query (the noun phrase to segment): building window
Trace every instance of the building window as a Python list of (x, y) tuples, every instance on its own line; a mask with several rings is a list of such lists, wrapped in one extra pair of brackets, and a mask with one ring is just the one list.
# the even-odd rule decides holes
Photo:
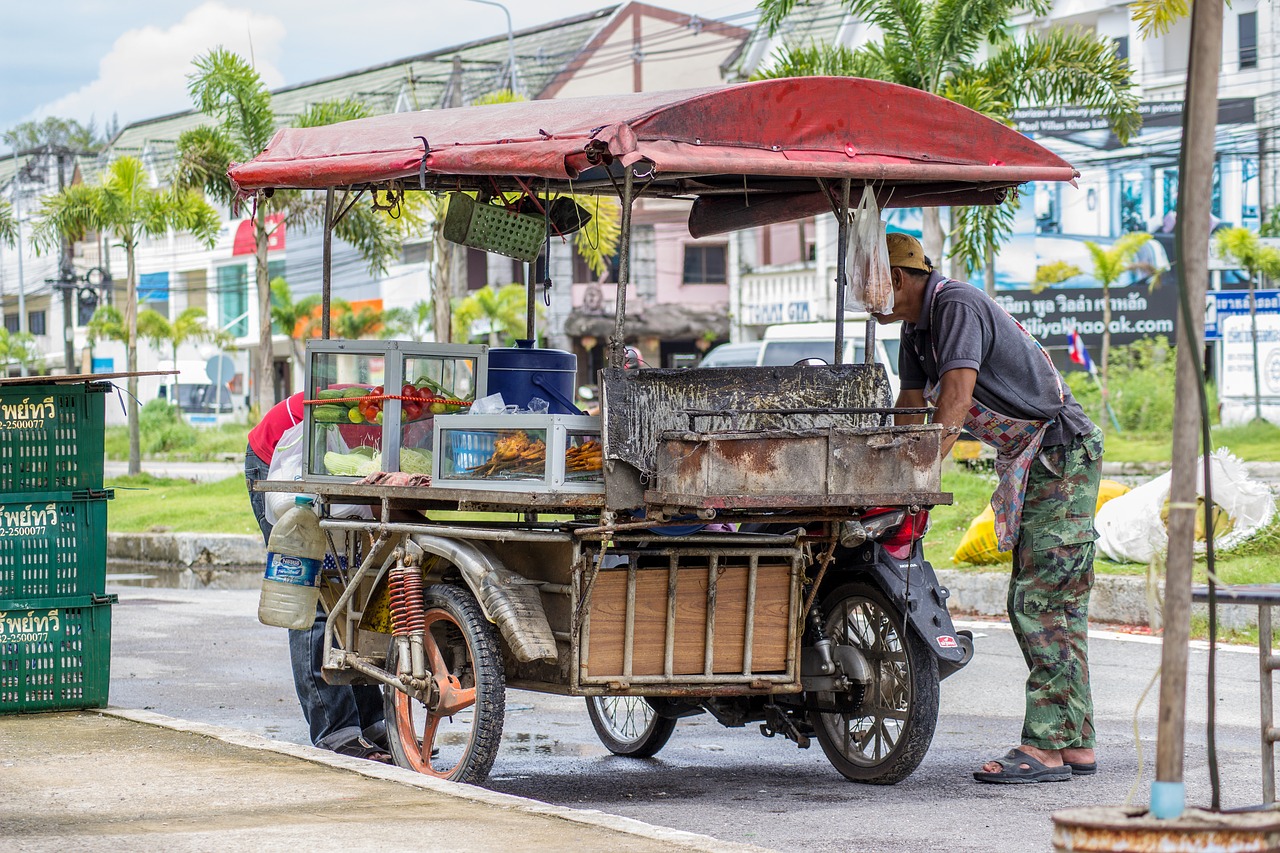
[(42, 310), (40, 311), (33, 311), (28, 313), (28, 330), (32, 335), (39, 336), (43, 336), (47, 334), (46, 325), (46, 312)]
[(138, 300), (141, 308), (154, 310), (166, 318), (169, 316), (169, 274), (165, 272), (139, 275)]
[(1127, 36), (1123, 36), (1114, 39), (1115, 55), (1118, 60), (1125, 61), (1129, 60), (1129, 40)]
[(17, 334), (20, 330), (20, 319), (19, 314), (16, 313), (12, 314), (6, 314), (4, 318), (4, 325), (7, 331), (12, 334)]
[(1239, 65), (1241, 69), (1257, 67), (1257, 12), (1252, 12), (1238, 14), (1238, 53)]
[(219, 326), (235, 337), (247, 336), (249, 330), (248, 305), (247, 267), (241, 264), (217, 268), (217, 285), (219, 312)]
[(726, 263), (727, 247), (724, 243), (714, 245), (685, 245), (683, 284), (722, 284), (726, 282)]

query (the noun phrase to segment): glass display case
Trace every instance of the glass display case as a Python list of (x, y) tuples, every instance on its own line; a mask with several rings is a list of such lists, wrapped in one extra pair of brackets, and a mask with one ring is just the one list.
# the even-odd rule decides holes
[(521, 491), (603, 492), (602, 464), (601, 419), (597, 416), (498, 414), (494, 415), (446, 415), (435, 418), (433, 487)]
[(329, 341), (308, 341), (306, 357), (304, 474), (307, 479), (358, 479), (376, 471), (398, 471), (425, 475), (431, 472), (433, 449), (433, 420), (437, 415), (465, 412), (473, 401), (486, 393), (487, 347), (481, 346), (382, 341)]

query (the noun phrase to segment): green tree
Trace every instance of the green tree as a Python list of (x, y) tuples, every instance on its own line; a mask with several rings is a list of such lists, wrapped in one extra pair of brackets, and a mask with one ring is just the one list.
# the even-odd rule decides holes
[(384, 312), (385, 322), (393, 337), (406, 337), (414, 341), (424, 341), (433, 327), (434, 305), (430, 300), (419, 300), (408, 308), (400, 307), (388, 309)]
[[(33, 234), (33, 241), (38, 251), (57, 250), (62, 239), (79, 240), (88, 232), (104, 232), (114, 237), (125, 248), (127, 269), (123, 319), (128, 373), (137, 372), (137, 316), (138, 312), (136, 250), (142, 238), (160, 236), (172, 231), (189, 232), (210, 249), (214, 245), (221, 226), (220, 216), (195, 190), (152, 189), (147, 171), (139, 159), (123, 156), (111, 164), (99, 184), (76, 183), (44, 199)], [(129, 438), (129, 474), (141, 474), (141, 459), (136, 376), (127, 378)]]
[(30, 121), (19, 124), (1, 134), (0, 139), (15, 152), (20, 152), (47, 147), (62, 148), (82, 153), (96, 153), (104, 148), (109, 139), (110, 133), (99, 134), (94, 122), (84, 125), (75, 120), (56, 117), (48, 117), (40, 121)]
[(513, 283), (499, 289), (492, 287), (481, 288), (460, 301), (454, 313), (454, 338), (464, 342), (470, 339), (472, 328), (478, 323), (488, 326), (488, 344), (495, 347), (512, 340), (523, 338), (527, 330), (527, 293), (522, 285)]
[(370, 306), (362, 306), (358, 310), (346, 303), (333, 315), (331, 322), (331, 330), (334, 337), (349, 340), (386, 337), (383, 312)]
[(6, 327), (0, 326), (0, 377), (7, 376), (9, 365), (14, 364), (28, 368), (38, 374), (43, 372), (43, 360), (36, 345), (35, 337), (27, 332), (10, 332)]
[(1280, 250), (1262, 243), (1254, 232), (1242, 227), (1233, 227), (1217, 232), (1216, 245), (1220, 253), (1234, 259), (1248, 275), (1248, 280), (1255, 404), (1255, 420), (1262, 420), (1260, 393), (1260, 373), (1258, 359), (1258, 335), (1255, 291), (1261, 279), (1280, 279)]
[(270, 282), (272, 323), (276, 332), (287, 335), (290, 339), (292, 353), (296, 364), (300, 366), (304, 363), (304, 340), (311, 336), (308, 322), (322, 302), (321, 295), (314, 294), (295, 301), (285, 278), (277, 277)]
[[(188, 78), (188, 88), (197, 109), (217, 122), (182, 133), (178, 141), (177, 181), (181, 187), (200, 187), (220, 202), (231, 204), (235, 199), (235, 190), (226, 174), (231, 162), (245, 162), (263, 152), (282, 120), (273, 110), (271, 94), (252, 65), (237, 54), (220, 47), (194, 59), (195, 70)], [(257, 376), (270, 376), (272, 367), (271, 294), (268, 278), (268, 241), (274, 226), (268, 224), (268, 216), (281, 213), (282, 221), (303, 231), (324, 221), (323, 195), (315, 192), (278, 191), (256, 197), (254, 228), (259, 327)], [(371, 207), (357, 206), (348, 211), (334, 226), (335, 235), (357, 249), (373, 273), (383, 273), (389, 260), (398, 254), (402, 234), (422, 228), (423, 222), (414, 205), (403, 205), (398, 220), (383, 216)], [(368, 110), (355, 99), (314, 104), (292, 122), (295, 127), (314, 127), (367, 116)], [(256, 385), (257, 404), (264, 413), (274, 404), (272, 383), (260, 380)]]
[(16, 247), (18, 242), (18, 224), (12, 205), (7, 201), (0, 199), (0, 243), (12, 247)]
[[(174, 370), (178, 370), (178, 350), (187, 343), (210, 341), (226, 344), (233, 340), (229, 334), (212, 328), (206, 322), (207, 316), (205, 310), (195, 305), (187, 308), (171, 321), (166, 316), (152, 309), (145, 309), (139, 313), (137, 322), (139, 335), (150, 343), (158, 354), (167, 349), (172, 358)], [(180, 377), (175, 377), (173, 404), (181, 411)]]
[[(1068, 103), (1101, 109), (1124, 142), (1141, 124), (1127, 61), (1117, 58), (1112, 41), (1090, 31), (1054, 29), (1039, 31), (1029, 29), (1016, 39), (1009, 31), (1008, 19), (1025, 12), (1039, 17), (1049, 13), (1052, 0), (894, 0), (841, 0), (840, 6), (878, 30), (881, 38), (855, 49), (834, 45), (785, 45), (776, 63), (757, 77), (808, 76), (826, 74), (872, 78), (908, 86), (947, 98), (1008, 124), (1013, 110), (1026, 105)], [(994, 290), (994, 249), (1011, 234), (1017, 197), (1012, 192), (1006, 204), (974, 209), (953, 207), (952, 256), (970, 272), (986, 267), (988, 291)], [(761, 0), (761, 24), (775, 36), (798, 0)], [(931, 257), (939, 259), (944, 245), (939, 209), (924, 209), (924, 248)], [(926, 116), (902, 120), (929, 121)]]
[[(1136, 232), (1123, 235), (1108, 249), (1089, 240), (1084, 244), (1091, 256), (1093, 264), (1092, 275), (1098, 282), (1103, 294), (1103, 334), (1099, 365), (1099, 380), (1104, 400), (1107, 395), (1110, 351), (1111, 303), (1109, 291), (1124, 275), (1134, 272), (1150, 277), (1151, 287), (1158, 286), (1161, 271), (1149, 263), (1136, 260), (1139, 250), (1153, 238), (1149, 233)], [(1055, 261), (1038, 269), (1032, 288), (1037, 290), (1082, 274), (1080, 268), (1072, 264)]]

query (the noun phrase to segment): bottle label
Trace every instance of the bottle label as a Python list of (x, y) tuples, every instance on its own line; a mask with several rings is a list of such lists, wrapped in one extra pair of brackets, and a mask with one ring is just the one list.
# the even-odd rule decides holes
[(268, 552), (264, 579), (287, 583), (307, 587), (320, 587), (320, 572), (323, 561), (310, 558), (291, 556)]

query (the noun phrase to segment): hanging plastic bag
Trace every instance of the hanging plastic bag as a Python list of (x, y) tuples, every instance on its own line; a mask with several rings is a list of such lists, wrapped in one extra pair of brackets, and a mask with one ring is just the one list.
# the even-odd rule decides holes
[[(296, 481), (303, 478), (304, 436), (304, 424), (300, 422), (285, 431), (278, 442), (269, 467), (267, 480), (279, 480)], [(265, 517), (272, 526), (294, 503), (297, 493), (267, 492), (265, 496)], [(349, 505), (329, 504), (330, 516), (337, 518), (361, 518), (372, 520), (374, 515), (368, 505)], [(327, 430), (327, 450), (342, 453), (349, 452), (337, 429)]]
[(867, 184), (857, 206), (852, 210), (853, 220), (850, 232), (847, 268), (849, 288), (846, 303), (848, 310), (887, 313), (893, 309), (893, 295), (889, 264), (885, 225), (881, 218), (874, 190)]

